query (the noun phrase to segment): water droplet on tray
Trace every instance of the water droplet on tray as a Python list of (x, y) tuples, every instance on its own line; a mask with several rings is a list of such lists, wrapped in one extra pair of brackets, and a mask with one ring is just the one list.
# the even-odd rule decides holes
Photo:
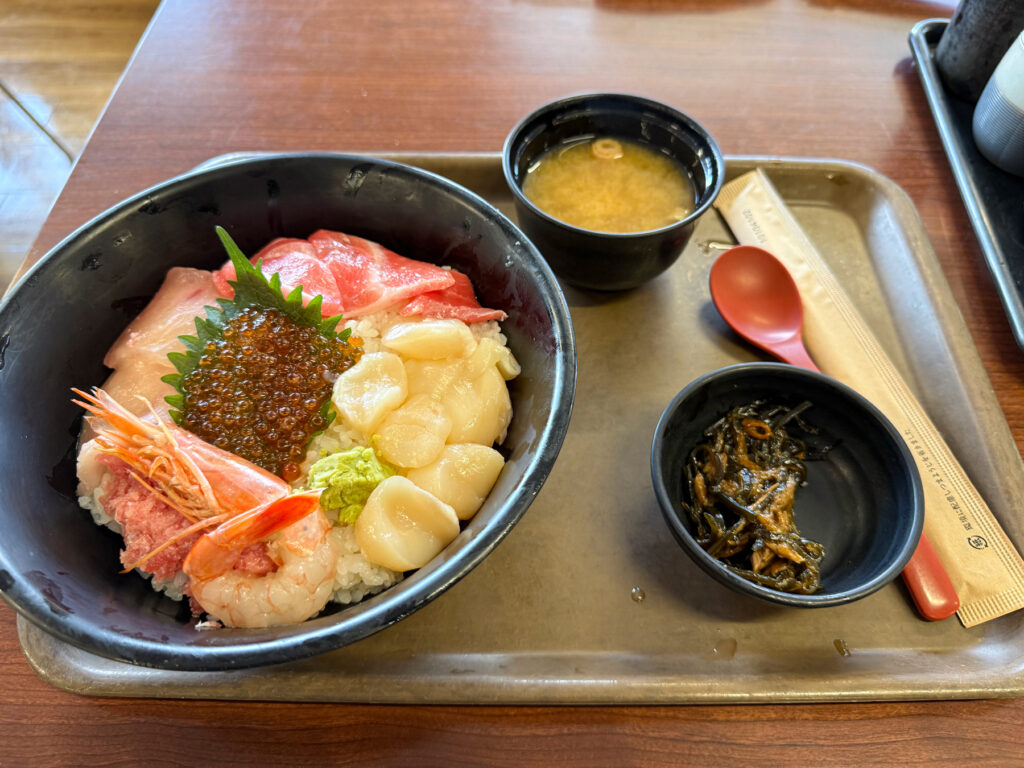
[(733, 243), (728, 243), (720, 241), (710, 240), (700, 241), (698, 243), (699, 249), (703, 255), (707, 256), (712, 254), (712, 253), (725, 251), (735, 246)]
[(642, 603), (645, 599), (646, 595), (643, 589), (638, 586), (634, 586), (631, 591), (631, 598), (634, 602), (638, 603)]
[(727, 660), (732, 659), (735, 655), (738, 645), (737, 641), (732, 638), (726, 638), (717, 643), (712, 649), (712, 657), (716, 659)]
[(840, 656), (847, 657), (852, 655), (850, 650), (847, 644), (844, 640), (840, 639), (835, 639), (833, 643), (837, 652)]

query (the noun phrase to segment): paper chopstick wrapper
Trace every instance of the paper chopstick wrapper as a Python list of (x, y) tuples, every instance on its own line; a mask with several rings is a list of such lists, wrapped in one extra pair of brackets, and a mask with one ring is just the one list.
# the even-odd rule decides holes
[[(724, 186), (715, 204), (740, 244), (761, 246), (782, 261), (796, 280), (804, 304), (805, 340), (812, 356), (822, 371), (861, 393), (886, 415), (903, 437), (917, 463), (923, 485), (925, 502), (925, 531), (945, 567), (960, 598), (958, 616), (967, 628), (1024, 607), (1024, 562), (939, 433), (859, 313), (763, 171), (757, 168)], [(983, 539), (987, 546), (975, 548)]]

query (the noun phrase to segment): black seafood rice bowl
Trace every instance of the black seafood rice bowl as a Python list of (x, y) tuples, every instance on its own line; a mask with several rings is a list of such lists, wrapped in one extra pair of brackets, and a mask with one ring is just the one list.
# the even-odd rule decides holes
[(520, 519), (546, 480), (566, 433), (575, 387), (576, 351), (568, 310), (555, 278), (531, 243), (489, 203), (442, 177), (398, 163), (338, 153), (241, 157), (165, 182), (117, 205), (68, 237), (28, 272), (0, 305), (3, 348), (0, 375), (6, 433), (32, 438), (5, 442), (0, 580), (3, 597), (26, 619), (64, 641), (107, 658), (172, 670), (217, 670), (287, 662), (336, 649), (378, 632), (435, 599), (483, 560)]

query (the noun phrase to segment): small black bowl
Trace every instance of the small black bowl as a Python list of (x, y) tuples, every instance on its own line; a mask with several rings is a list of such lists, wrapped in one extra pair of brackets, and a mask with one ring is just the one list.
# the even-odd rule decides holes
[[(718, 369), (693, 381), (672, 400), (657, 425), (652, 447), (651, 466), (654, 489), (668, 526), (684, 550), (707, 574), (735, 591), (779, 604), (798, 607), (822, 607), (850, 603), (876, 591), (897, 577), (912, 555), (922, 532), (924, 508), (921, 480), (910, 452), (894, 427), (877, 408), (853, 390), (826, 375), (779, 363), (750, 363)], [(703, 441), (703, 431), (735, 407), (759, 400), (791, 407), (808, 400), (813, 404), (801, 417), (819, 433), (806, 437), (809, 455), (824, 451), (821, 460), (807, 461), (807, 482), (797, 490), (794, 507), (795, 521), (802, 536), (823, 543), (822, 591), (810, 595), (786, 593), (755, 584), (732, 572), (705, 551), (692, 536), (690, 519), (679, 503), (685, 498), (685, 465), (690, 452)]]
[[(523, 119), (508, 135), (503, 149), (503, 171), (514, 198), (519, 225), (544, 255), (556, 274), (566, 282), (579, 287), (600, 290), (622, 290), (637, 287), (665, 271), (677, 260), (692, 234), (696, 221), (712, 204), (722, 186), (725, 169), (724, 157), (710, 134), (689, 116), (664, 104), (638, 96), (617, 94), (589, 94), (567, 97), (541, 107)], [(555, 146), (605, 136), (639, 142), (668, 155), (686, 171), (697, 195), (693, 212), (680, 221), (658, 229), (634, 233), (607, 233), (580, 228), (556, 219), (533, 204), (521, 191), (527, 171), (542, 153)]]

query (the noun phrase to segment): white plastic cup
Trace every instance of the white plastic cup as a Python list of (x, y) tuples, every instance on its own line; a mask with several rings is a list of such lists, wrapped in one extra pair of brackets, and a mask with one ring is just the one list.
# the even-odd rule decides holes
[(1012, 174), (1024, 176), (1024, 32), (1020, 33), (1000, 61), (988, 82), (975, 108), (972, 125), (974, 139), (981, 153), (993, 164)]

